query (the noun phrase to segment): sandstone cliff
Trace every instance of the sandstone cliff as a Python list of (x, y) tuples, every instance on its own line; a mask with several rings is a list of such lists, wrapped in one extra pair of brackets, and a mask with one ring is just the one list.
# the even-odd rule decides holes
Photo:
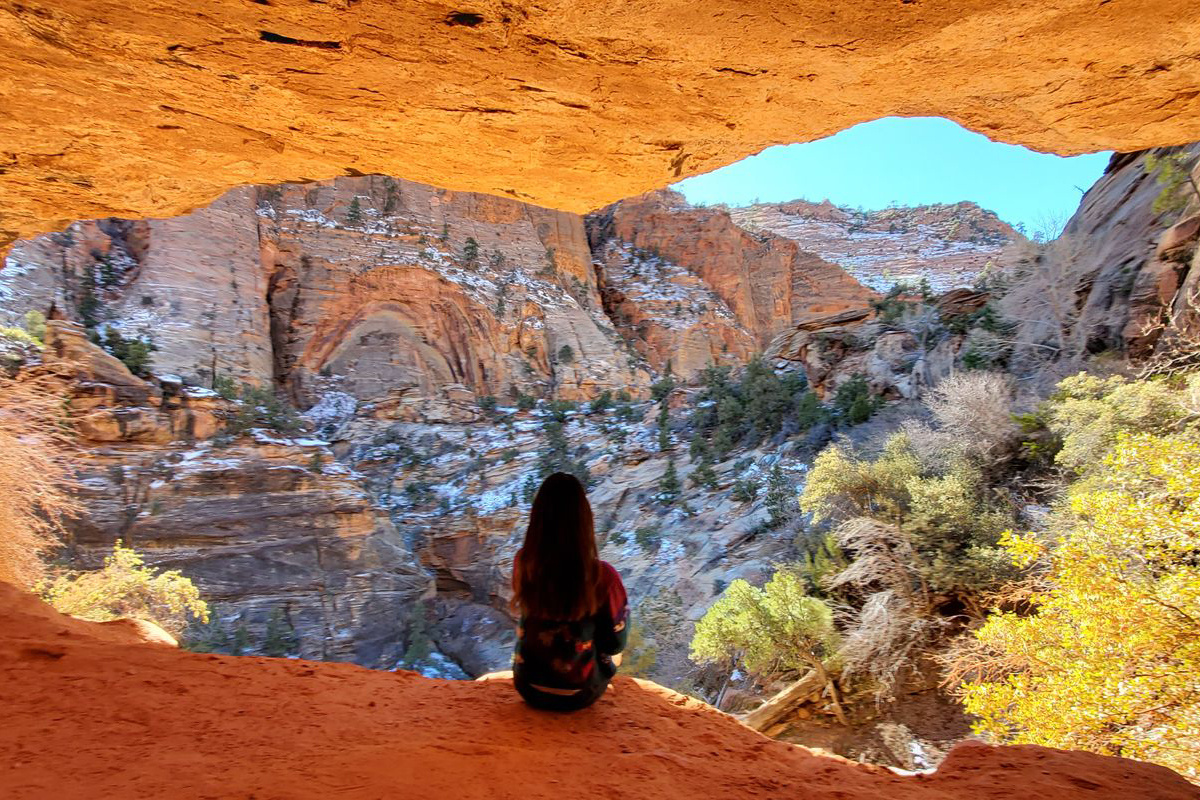
[(826, 201), (820, 204), (802, 201), (730, 209), (730, 214), (736, 223), (750, 231), (772, 233), (795, 241), (802, 248), (840, 266), (865, 285), (884, 292), (897, 282), (915, 286), (924, 279), (935, 292), (971, 286), (977, 277), (989, 267), (997, 269), (1003, 247), (1023, 237), (994, 214), (972, 203), (893, 208), (863, 212), (837, 207)]
[(218, 443), (211, 438), (228, 423), (232, 404), (205, 390), (185, 387), (171, 380), (142, 380), (86, 339), (78, 325), (50, 321), (43, 369), (65, 378), (72, 418), (79, 433), (76, 492), (86, 513), (69, 523), (66, 553), (79, 568), (98, 567), (116, 540), (138, 549), (157, 567), (184, 570), (214, 605), (215, 623), (197, 637), (237, 637), (240, 649), (260, 649), (269, 624), (286, 631), (296, 654), (326, 660), (348, 660), (390, 668), (403, 655), (402, 640), (413, 605), (434, 592), (432, 578), (419, 564), (385, 513), (375, 505), (356, 474), (337, 462), (325, 442), (311, 438), (288, 438), (257, 428), (233, 443)]
[(133, 223), (114, 220), (76, 223), (68, 232), (17, 244), (0, 272), (0, 315), (13, 320), (26, 310), (57, 307), (60, 313), (154, 341), (156, 369), (205, 387), (222, 378), (259, 384), (279, 382), (303, 405), (315, 403), (320, 377), (333, 378), (358, 401), (443, 396), (456, 390), (483, 396), (513, 391), (587, 398), (606, 388), (644, 389), (650, 377), (625, 355), (626, 346), (602, 312), (582, 218), (501, 198), (442, 190), (381, 177), (362, 177), (317, 184), (233, 190), (209, 207), (180, 218)]
[(0, 170), (0, 245), (85, 218), (171, 216), (205, 205), (233, 186), (382, 173), (580, 212), (730, 163), (770, 145), (820, 138), (868, 119), (891, 115), (948, 117), (995, 139), (1062, 153), (1134, 149), (1200, 139), (1200, 63), (1194, 58), (1200, 20), (1164, 0), (1124, 3), (1060, 0), (1047, 3), (979, 2), (852, 4), (837, 0), (792, 4), (748, 2), (733, 13), (722, 3), (641, 2), (620, 7), (596, 0), (548, 5), (481, 0), (470, 8), (431, 3), (298, 3), (210, 0), (201, 7), (178, 1), (133, 8), (121, 0), (44, 0), (36, 4), (6, 2), (0, 24), (4, 38)]
[[(764, 347), (774, 336), (813, 317), (866, 308), (875, 294), (858, 283), (844, 269), (800, 248), (794, 241), (767, 233), (752, 234), (739, 227), (728, 212), (689, 206), (678, 193), (664, 191), (626, 200), (588, 216), (589, 233), (612, 315), (651, 354), (657, 341), (672, 344), (665, 350), (687, 366), (685, 373), (723, 357), (739, 358)], [(704, 342), (694, 341), (693, 330), (708, 331)], [(665, 355), (660, 351), (652, 360), (662, 364)]]
[(7, 715), (0, 731), (0, 782), (12, 800), (43, 798), (242, 797), (267, 796), (284, 798), (418, 796), (432, 800), (509, 797), (617, 796), (630, 790), (653, 800), (693, 798), (698, 784), (723, 797), (801, 796), (826, 800), (940, 800), (1027, 795), (1049, 800), (1073, 798), (1182, 800), (1197, 797), (1197, 790), (1168, 769), (1127, 760), (1030, 746), (995, 748), (972, 742), (960, 745), (934, 774), (902, 775), (767, 739), (708, 706), (650, 683), (620, 677), (596, 706), (568, 717), (527, 709), (504, 677), (482, 682), (430, 680), (411, 673), (390, 674), (351, 666), (279, 659), (235, 658), (187, 653), (159, 644), (142, 644), (107, 627), (61, 616), (27, 595), (0, 584), (0, 701)]

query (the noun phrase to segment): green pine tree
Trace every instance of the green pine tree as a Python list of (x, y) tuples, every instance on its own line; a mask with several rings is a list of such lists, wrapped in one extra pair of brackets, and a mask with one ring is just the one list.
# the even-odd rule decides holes
[(672, 503), (677, 499), (681, 489), (681, 486), (674, 460), (669, 458), (668, 464), (659, 482), (659, 493), (662, 499), (668, 503)]
[(466, 264), (474, 267), (478, 263), (479, 250), (479, 246), (476, 240), (472, 237), (468, 237), (463, 248), (463, 259)]
[(346, 220), (347, 225), (356, 226), (362, 224), (363, 216), (359, 199), (356, 195), (352, 200), (347, 211)]

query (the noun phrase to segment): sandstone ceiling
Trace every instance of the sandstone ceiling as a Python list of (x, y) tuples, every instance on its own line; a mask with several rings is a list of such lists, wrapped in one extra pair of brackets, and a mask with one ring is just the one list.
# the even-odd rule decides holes
[(0, 245), (80, 218), (168, 216), (208, 203), (230, 186), (377, 172), (579, 212), (732, 162), (772, 144), (810, 140), (883, 115), (942, 115), (997, 139), (1066, 154), (1107, 148), (1128, 150), (1200, 139), (1200, 14), (1167, 0), (808, 0), (802, 3), (701, 0), (462, 0), (457, 4), (371, 0), (21, 0), (0, 0)]

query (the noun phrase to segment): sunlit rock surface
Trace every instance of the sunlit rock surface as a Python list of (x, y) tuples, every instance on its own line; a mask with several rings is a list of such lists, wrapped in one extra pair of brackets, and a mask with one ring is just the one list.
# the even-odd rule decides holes
[(906, 775), (767, 739), (723, 713), (653, 683), (620, 677), (592, 708), (570, 715), (540, 713), (524, 705), (507, 679), (447, 681), (310, 661), (202, 655), (142, 642), (131, 632), (69, 618), (5, 584), (0, 586), (0, 701), (6, 713), (0, 732), (0, 783), (11, 800), (225, 796), (295, 798), (417, 796), (431, 800), (506, 797), (552, 800), (566, 796), (612, 797), (628, 789), (628, 777), (614, 774), (615, 764), (637, 779), (639, 795), (656, 800), (686, 800), (702, 785), (724, 798), (799, 796), (819, 800), (936, 800), (1028, 796), (1048, 800), (1149, 798), (1175, 800), (1197, 797), (1196, 788), (1166, 768), (1123, 759), (1030, 746), (996, 748), (969, 741), (956, 748), (933, 774)]
[(0, 26), (6, 46), (0, 56), (0, 245), (89, 217), (170, 217), (209, 203), (233, 186), (378, 173), (582, 212), (730, 163), (773, 144), (811, 140), (883, 115), (942, 115), (998, 140), (1066, 154), (1110, 149), (1123, 151), (1200, 139), (1200, 63), (1194, 57), (1200, 19), (1163, 0), (1134, 3), (1056, 0), (1036, 4), (974, 0), (872, 4), (825, 0), (803, 4), (647, 2), (617, 7), (597, 0), (548, 5), (482, 0), (467, 9), (427, 2), (245, 2), (238, 0), (132, 6), (119, 0), (48, 0), (4, 5)]

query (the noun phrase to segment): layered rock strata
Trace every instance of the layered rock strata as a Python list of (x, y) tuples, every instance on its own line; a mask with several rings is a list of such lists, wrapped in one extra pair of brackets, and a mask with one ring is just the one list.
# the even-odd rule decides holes
[[(776, 335), (810, 319), (844, 311), (867, 309), (875, 295), (840, 267), (798, 247), (792, 240), (767, 233), (752, 234), (737, 225), (727, 211), (689, 206), (679, 193), (660, 191), (623, 201), (588, 216), (589, 234), (602, 271), (611, 313), (641, 342), (671, 341), (685, 363), (701, 365), (731, 352), (736, 356), (762, 349)], [(707, 330), (708, 348), (690, 343), (688, 333), (694, 329)], [(638, 307), (646, 297), (651, 299), (642, 315), (626, 310), (627, 298)], [(704, 291), (687, 291), (695, 283)]]
[(885, 292), (898, 282), (916, 286), (923, 281), (936, 293), (971, 286), (985, 271), (999, 269), (1004, 247), (1024, 237), (993, 213), (968, 202), (940, 205), (890, 208), (876, 211), (855, 211), (824, 203), (793, 201), (788, 203), (756, 205), (729, 210), (734, 222), (753, 232), (769, 232), (795, 241), (801, 248), (841, 267), (866, 286)]

